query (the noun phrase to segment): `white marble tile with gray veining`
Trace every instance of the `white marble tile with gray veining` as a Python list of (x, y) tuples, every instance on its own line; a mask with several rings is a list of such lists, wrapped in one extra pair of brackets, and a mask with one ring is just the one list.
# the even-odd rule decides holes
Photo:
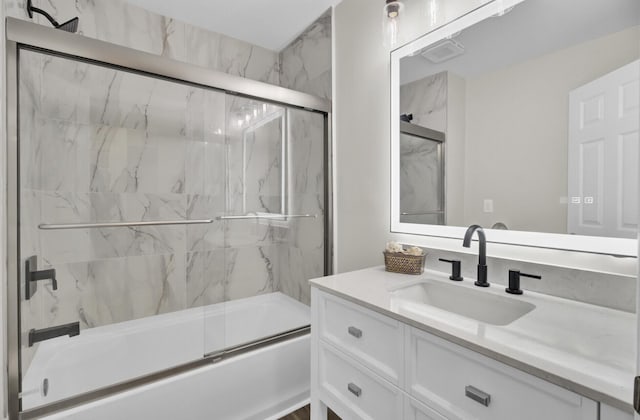
[(289, 163), (288, 174), (289, 192), (294, 196), (305, 194), (324, 194), (324, 117), (320, 114), (302, 110), (289, 109), (289, 132), (288, 145)]
[(88, 273), (88, 263), (55, 264), (58, 289), (54, 291), (49, 284), (45, 284), (37, 293), (42, 293), (44, 320), (44, 326), (49, 327), (73, 322), (80, 321), (81, 317), (79, 304), (80, 292), (79, 285), (87, 279)]
[(280, 85), (296, 90), (312, 94), (327, 99), (331, 99), (331, 70), (332, 66), (331, 53), (331, 10), (328, 10), (291, 43), (280, 52), (281, 69), (280, 74)]
[[(59, 0), (55, 2), (50, 1), (39, 5), (60, 22), (64, 22), (76, 16), (80, 17), (78, 25), (78, 33), (85, 36), (125, 46), (150, 53), (185, 61), (184, 40), (185, 24), (163, 16), (153, 13), (122, 0), (99, 1), (89, 0)], [(11, 16), (28, 19), (22, 11), (24, 6), (11, 8)], [(45, 25), (50, 25), (44, 17), (37, 15), (35, 21)]]
[[(41, 246), (39, 257), (41, 261), (51, 265), (70, 262), (87, 261), (94, 257), (92, 250), (90, 236), (88, 230), (38, 230)], [(38, 223), (53, 224), (76, 223), (83, 223), (91, 220), (91, 205), (88, 193), (46, 191), (38, 193), (41, 209), (41, 216)]]
[(92, 104), (91, 86), (94, 81), (92, 77), (94, 66), (86, 63), (35, 52), (25, 52), (26, 55), (40, 55), (40, 60), (37, 70), (41, 79), (38, 106), (41, 115), (46, 118), (60, 120), (71, 123), (89, 124)]
[(278, 282), (278, 268), (277, 264), (278, 246), (265, 246), (263, 247), (229, 248), (226, 251), (225, 264), (226, 268), (225, 283), (225, 301), (234, 300), (266, 293), (270, 293), (277, 290)]
[(310, 305), (310, 287), (308, 283), (309, 279), (316, 278), (324, 276), (324, 248), (305, 248), (283, 245), (279, 254), (281, 267), (279, 280), (280, 291), (305, 304)]
[(93, 124), (97, 124), (139, 130), (143, 130), (151, 136), (172, 137), (178, 138), (187, 136), (190, 130), (187, 124), (194, 124), (195, 134), (202, 131), (203, 122), (187, 118), (187, 113), (190, 101), (198, 101), (199, 97), (193, 94), (194, 88), (184, 85), (146, 76), (93, 66), (90, 70), (91, 78), (89, 90), (91, 95), (90, 119)]
[(185, 271), (186, 267), (185, 254), (169, 254), (161, 255), (121, 258), (93, 261), (89, 263), (87, 277), (79, 281), (79, 314), (82, 325), (89, 328), (170, 312), (186, 308)]
[(187, 195), (187, 220), (202, 219), (214, 219), (213, 223), (209, 224), (195, 225), (190, 225), (186, 226), (186, 248), (188, 252), (201, 251), (207, 251), (225, 247), (225, 222), (216, 218), (225, 214), (225, 206), (224, 197), (220, 196), (196, 195)]
[[(59, 274), (59, 291), (47, 290), (25, 307), (24, 326), (39, 328), (80, 319), (83, 329), (186, 308), (280, 290), (308, 303), (307, 279), (323, 274), (324, 240), (322, 218), (293, 220), (284, 223), (251, 221), (215, 222), (210, 225), (54, 231), (38, 231), (37, 223), (213, 218), (223, 214), (241, 214), (254, 211), (324, 214), (323, 120), (320, 115), (292, 109), (290, 127), (284, 128), (281, 107), (202, 89), (33, 52), (21, 54), (21, 131), (25, 187), (34, 189), (22, 191), (23, 203), (23, 254), (38, 254), (44, 266), (54, 265)], [(130, 5), (123, 1), (63, 0), (40, 5), (61, 21), (80, 16), (79, 32), (83, 35), (276, 85), (283, 77), (291, 87), (328, 98), (331, 93), (331, 40), (330, 15), (324, 15), (281, 54), (174, 21)], [(283, 134), (288, 134), (289, 192), (283, 191)], [(23, 0), (9, 0), (5, 5), (8, 15), (26, 19)], [(50, 25), (39, 16), (34, 21)], [(23, 361), (28, 362), (29, 354), (24, 352)]]
[(186, 49), (188, 62), (226, 73), (278, 85), (279, 77), (279, 66), (278, 53), (232, 38), (191, 26), (186, 27)]
[[(160, 226), (90, 229), (91, 247), (95, 259), (132, 256), (185, 253), (187, 244), (186, 231), (184, 225), (173, 225), (169, 226)], [(102, 193), (90, 195), (91, 215), (91, 220), (100, 221), (135, 221), (176, 220), (186, 220), (186, 196), (178, 194), (116, 194)]]
[(324, 218), (320, 217), (316, 218), (303, 218), (291, 219), (288, 223), (287, 239), (286, 242), (289, 246), (297, 247), (307, 249), (322, 249), (324, 246), (325, 235), (324, 234)]
[(186, 286), (187, 292), (187, 307), (196, 307), (218, 303), (224, 301), (225, 293), (225, 260), (226, 250), (222, 249), (215, 249), (217, 250), (192, 252), (187, 254)]
[(247, 128), (239, 141), (243, 141), (244, 157), (243, 167), (244, 177), (244, 212), (252, 212), (283, 213), (281, 202), (283, 174), (283, 118), (277, 117), (255, 126)]
[(447, 99), (447, 75), (445, 71), (437, 74), (400, 86), (400, 114), (413, 114), (412, 123), (421, 126), (446, 133), (447, 115), (446, 116)]
[(90, 130), (88, 126), (59, 120), (36, 118), (32, 136), (21, 136), (21, 145), (30, 144), (24, 148), (26, 153), (33, 154), (24, 156), (26, 160), (25, 175), (26, 186), (34, 189), (46, 191), (82, 192), (88, 191), (89, 183), (89, 164), (88, 166)]
[(95, 126), (91, 134), (92, 138), (90, 150), (90, 188), (92, 192), (135, 192), (158, 193), (183, 193), (185, 184), (185, 161), (187, 154), (187, 142), (177, 140), (173, 138), (152, 137), (143, 131), (103, 126)]
[(268, 246), (281, 242), (284, 233), (282, 231), (286, 229), (281, 227), (278, 223), (273, 221), (256, 219), (242, 219), (240, 220), (227, 220), (224, 222), (225, 242), (225, 247), (232, 248), (238, 248), (256, 246)]

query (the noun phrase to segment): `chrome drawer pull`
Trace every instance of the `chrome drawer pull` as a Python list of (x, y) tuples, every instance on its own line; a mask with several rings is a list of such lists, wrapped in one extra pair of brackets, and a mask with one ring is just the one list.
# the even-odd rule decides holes
[(361, 388), (356, 385), (353, 383), (349, 383), (348, 386), (348, 390), (357, 397), (360, 397), (362, 392)]
[(465, 386), (465, 395), (475, 401), (485, 406), (489, 406), (490, 401), (491, 397), (490, 395), (472, 386)]
[(352, 326), (348, 327), (348, 333), (356, 338), (361, 338), (362, 336), (362, 330)]

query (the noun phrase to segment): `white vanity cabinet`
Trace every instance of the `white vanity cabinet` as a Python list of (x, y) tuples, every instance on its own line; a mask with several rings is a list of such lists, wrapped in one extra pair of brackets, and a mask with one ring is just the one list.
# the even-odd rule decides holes
[(495, 420), (506, 419), (556, 419), (561, 420), (597, 419), (598, 408), (597, 403), (584, 397), (437, 337), (414, 328), (409, 328), (405, 352), (405, 363), (407, 375), (406, 390), (411, 396), (425, 403), (449, 419), (463, 420), (468, 419), (490, 419)]
[(345, 420), (365, 419), (378, 420), (541, 420), (598, 420), (598, 403), (467, 349), (341, 298), (312, 288), (312, 420), (325, 420), (327, 405)]

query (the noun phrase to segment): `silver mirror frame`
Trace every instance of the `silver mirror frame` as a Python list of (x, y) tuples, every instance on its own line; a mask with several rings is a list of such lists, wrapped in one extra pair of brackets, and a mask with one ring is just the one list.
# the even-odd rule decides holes
[[(466, 227), (412, 224), (400, 222), (400, 190), (399, 185), (400, 173), (399, 154), (400, 132), (400, 59), (488, 18), (501, 14), (506, 9), (516, 6), (525, 0), (494, 0), (442, 26), (391, 52), (391, 104), (390, 108), (391, 146), (391, 213), (390, 232), (458, 239), (463, 239)], [(545, 248), (637, 258), (638, 240), (617, 238), (534, 232), (485, 229), (488, 242), (512, 245)]]

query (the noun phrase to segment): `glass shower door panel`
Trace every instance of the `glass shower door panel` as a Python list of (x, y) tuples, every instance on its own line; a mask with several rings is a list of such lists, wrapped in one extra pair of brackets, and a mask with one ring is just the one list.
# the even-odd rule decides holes
[[(288, 201), (290, 185), (289, 170), (291, 146), (289, 125), (289, 112), (285, 107), (238, 96), (227, 96), (227, 194), (226, 217), (224, 221), (226, 270), (224, 285), (220, 299), (226, 302), (226, 347), (231, 348), (274, 336), (309, 324), (307, 307), (282, 293), (281, 272), (290, 233), (298, 219), (289, 217), (293, 214)], [(211, 353), (222, 350), (212, 340), (206, 339), (207, 350)]]
[(404, 133), (400, 134), (400, 200), (401, 222), (406, 223), (433, 224), (440, 225), (444, 224), (444, 173), (441, 143), (436, 141)]
[(290, 214), (306, 216), (290, 220), (280, 255), (281, 268), (280, 273), (280, 290), (288, 296), (306, 305), (310, 305), (310, 288), (308, 280), (326, 275), (325, 269), (326, 225), (325, 215), (326, 161), (325, 156), (327, 136), (325, 125), (325, 115), (319, 113), (291, 108), (288, 112), (288, 172), (287, 205)]
[[(223, 243), (223, 231), (215, 224), (180, 225), (180, 221), (213, 218), (224, 210), (224, 94), (119, 70), (21, 49), (19, 58), (20, 250), (22, 264), (21, 345), (22, 406), (28, 409), (202, 358), (204, 346), (203, 292), (210, 283), (221, 283), (219, 271), (210, 271), (209, 250)], [(51, 280), (30, 281), (38, 287), (31, 297), (26, 294), (27, 259), (32, 270), (47, 278), (55, 276), (57, 288)], [(137, 222), (173, 221), (179, 224), (143, 226)], [(132, 223), (126, 226), (94, 227), (92, 223)], [(214, 333), (224, 338), (222, 321)]]

